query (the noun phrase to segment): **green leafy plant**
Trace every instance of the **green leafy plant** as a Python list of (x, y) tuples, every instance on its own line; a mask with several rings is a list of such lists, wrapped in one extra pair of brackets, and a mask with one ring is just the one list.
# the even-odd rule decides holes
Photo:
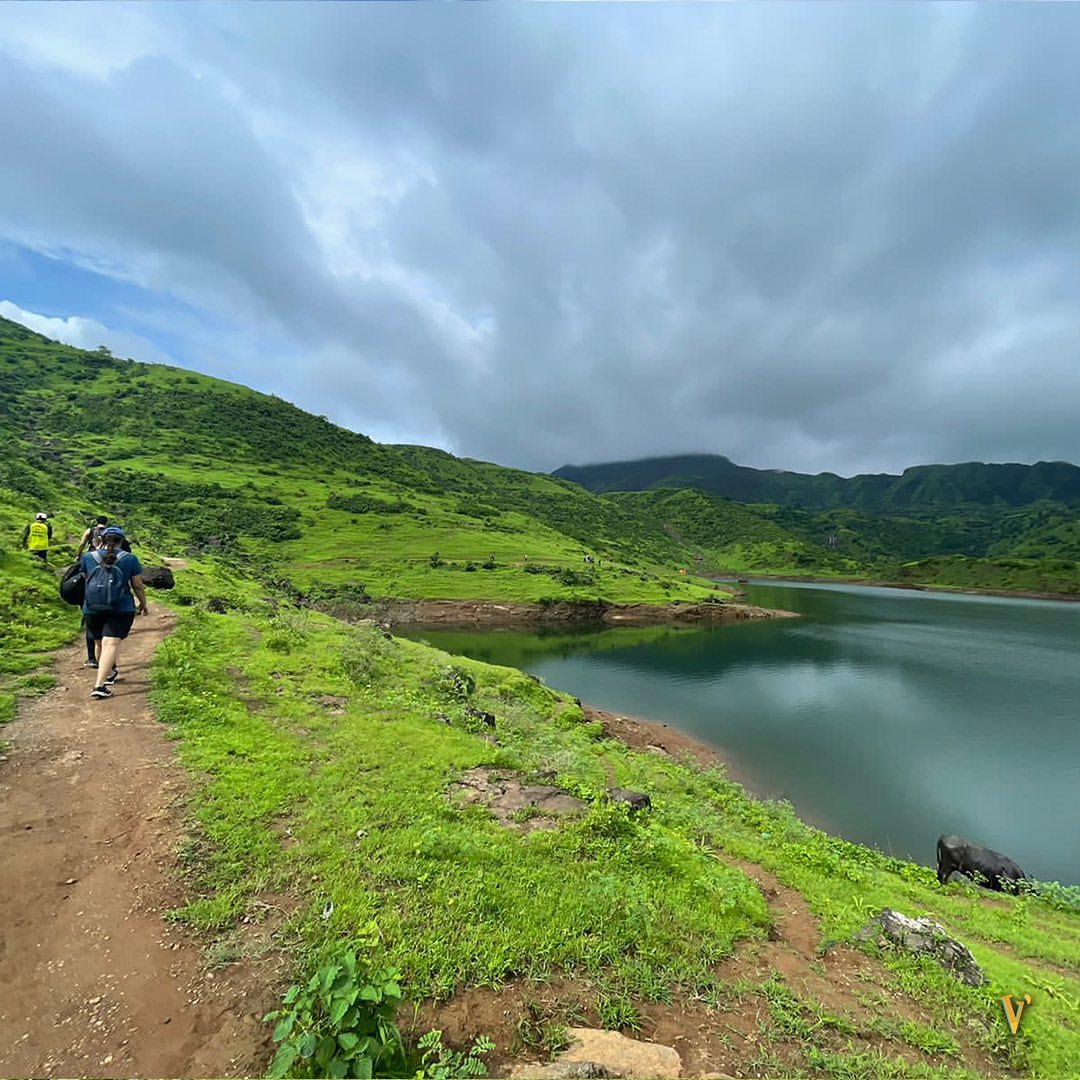
[(456, 665), (448, 665), (434, 676), (432, 680), (433, 686), (440, 699), (461, 702), (466, 700), (474, 693), (476, 683), (474, 677), (461, 667)]
[(367, 972), (350, 951), (337, 960), (318, 969), (305, 985), (293, 984), (285, 995), (282, 1008), (268, 1013), (263, 1021), (274, 1022), (273, 1038), (279, 1045), (269, 1073), (272, 1078), (295, 1077), (372, 1078), (377, 1068), (382, 1075), (399, 1073), (405, 1062), (404, 1045), (393, 1018), (402, 998), (397, 971), (387, 968)]
[(415, 1076), (415, 1080), (456, 1080), (462, 1078), (483, 1077), (487, 1075), (487, 1068), (480, 1056), (495, 1050), (495, 1044), (485, 1035), (478, 1036), (466, 1051), (457, 1051), (444, 1046), (441, 1030), (435, 1029), (422, 1036), (416, 1045), (421, 1054), (421, 1065)]

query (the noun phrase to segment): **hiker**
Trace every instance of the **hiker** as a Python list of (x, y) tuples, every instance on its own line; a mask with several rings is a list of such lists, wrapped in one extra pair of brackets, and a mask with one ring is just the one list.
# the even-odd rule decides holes
[[(77, 554), (77, 559), (83, 554), (84, 548), (92, 551), (97, 550), (102, 546), (101, 535), (108, 524), (108, 518), (102, 515), (97, 517), (96, 522), (88, 527), (82, 536)], [(88, 657), (83, 666), (89, 668), (97, 669), (97, 645), (87, 623), (87, 617), (83, 615), (82, 624), (85, 630), (85, 643)], [(130, 546), (126, 544), (126, 550), (130, 550)]]
[(101, 535), (108, 524), (108, 518), (104, 516), (98, 516), (95, 523), (88, 527), (82, 536), (77, 554), (77, 557), (81, 556), (84, 550), (96, 550), (101, 547)]
[(52, 525), (48, 521), (48, 515), (42, 511), (35, 515), (35, 520), (27, 525), (22, 536), (21, 546), (29, 551), (31, 555), (40, 558), (43, 562), (47, 562), (47, 555), (53, 532)]
[(88, 633), (94, 638), (96, 647), (97, 673), (91, 697), (100, 699), (112, 697), (111, 685), (120, 677), (117, 663), (120, 644), (129, 634), (136, 614), (136, 596), (140, 616), (148, 613), (145, 590), (141, 576), (143, 567), (134, 554), (123, 551), (124, 531), (117, 526), (111, 525), (102, 530), (102, 547), (81, 556), (80, 563), (86, 576), (85, 596), (82, 608)]

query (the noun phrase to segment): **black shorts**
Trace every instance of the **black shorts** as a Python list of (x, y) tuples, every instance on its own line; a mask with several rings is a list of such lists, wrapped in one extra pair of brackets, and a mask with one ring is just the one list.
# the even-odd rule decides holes
[(89, 613), (85, 614), (85, 625), (88, 634), (96, 640), (106, 637), (124, 639), (128, 636), (134, 622), (135, 612), (109, 612)]

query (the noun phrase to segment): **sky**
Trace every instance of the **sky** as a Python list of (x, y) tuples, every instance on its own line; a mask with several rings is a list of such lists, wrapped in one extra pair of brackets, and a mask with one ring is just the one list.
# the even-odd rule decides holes
[(531, 470), (667, 454), (713, 451), (745, 465), (847, 475), (958, 461), (1080, 460), (1080, 63), (1080, 6), (932, 4), (117, 4), (2, 4), (0, 57), (0, 314), (71, 344), (202, 371), (277, 395), (383, 442), (412, 442)]

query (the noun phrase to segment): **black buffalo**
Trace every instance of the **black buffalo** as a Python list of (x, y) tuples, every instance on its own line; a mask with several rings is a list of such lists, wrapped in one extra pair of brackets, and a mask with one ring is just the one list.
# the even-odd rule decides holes
[(1027, 879), (1027, 875), (1007, 856), (954, 835), (942, 835), (937, 842), (938, 880), (944, 885), (952, 872), (957, 871), (968, 876), (978, 883), (996, 891), (1014, 891), (1018, 882)]

